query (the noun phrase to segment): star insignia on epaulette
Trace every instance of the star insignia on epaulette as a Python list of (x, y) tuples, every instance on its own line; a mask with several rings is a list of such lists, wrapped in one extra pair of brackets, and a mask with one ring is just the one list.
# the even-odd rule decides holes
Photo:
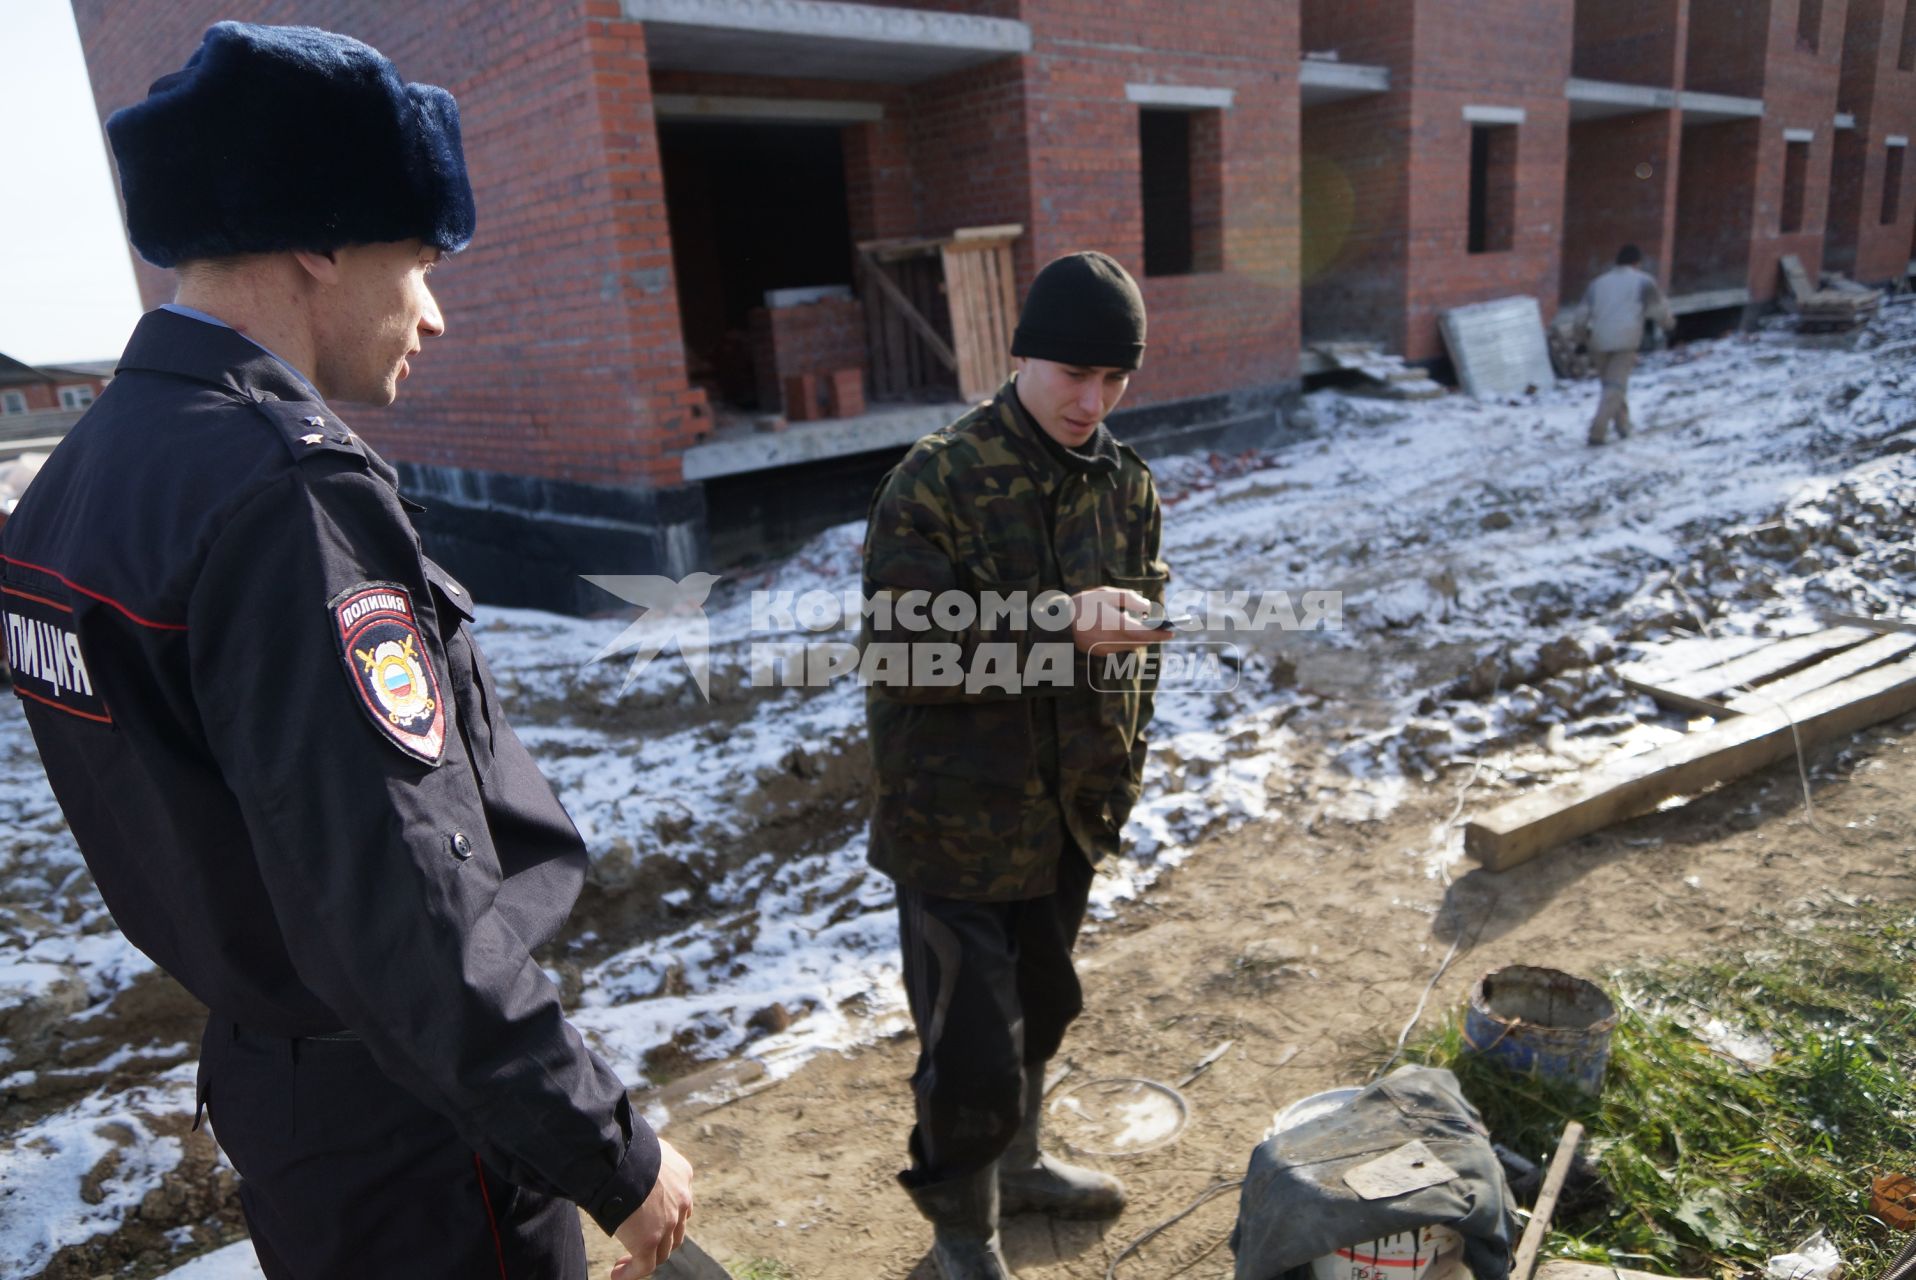
[(310, 433), (300, 437), (301, 443), (310, 446), (318, 445), (324, 441), (324, 435), (317, 433)]
[(325, 425), (325, 419), (319, 415), (315, 415), (302, 419), (306, 424), (319, 429)]

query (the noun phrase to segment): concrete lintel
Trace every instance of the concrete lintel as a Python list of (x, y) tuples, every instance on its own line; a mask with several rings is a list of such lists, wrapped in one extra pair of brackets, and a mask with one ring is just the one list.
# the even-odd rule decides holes
[(1127, 101), (1140, 105), (1189, 110), (1228, 109), (1233, 105), (1235, 90), (1228, 88), (1155, 84), (1126, 84), (1125, 91)]
[(1852, 113), (1839, 112), (1834, 116), (1833, 126), (1837, 131), (1856, 129), (1856, 116)]
[(1815, 133), (1814, 129), (1798, 128), (1787, 128), (1782, 131), (1785, 142), (1796, 143), (1810, 143), (1815, 141)]
[(1667, 302), (1672, 315), (1685, 315), (1746, 305), (1751, 301), (1751, 293), (1747, 287), (1737, 287), (1668, 297)]
[(882, 103), (864, 101), (667, 94), (658, 94), (653, 99), (655, 116), (662, 120), (685, 120), (845, 124), (881, 121), (885, 117)]
[(1909, 144), (1909, 138), (1905, 135), (1889, 135), (1886, 140), (1886, 146), (1892, 148), (1906, 148)]
[(1301, 62), (1299, 77), (1301, 105), (1307, 107), (1356, 97), (1387, 93), (1392, 86), (1389, 67), (1363, 64), (1332, 62), (1320, 59), (1306, 59)]
[(1674, 109), (1677, 105), (1677, 93), (1671, 89), (1578, 78), (1572, 78), (1566, 82), (1566, 97), (1571, 104), (1572, 121), (1590, 120)]
[(653, 68), (764, 75), (770, 70), (787, 77), (857, 80), (907, 84), (1003, 57), (1027, 54), (1032, 48), (1032, 31), (1026, 22), (957, 13), (816, 0), (620, 0), (625, 18), (647, 24), (647, 61)]
[(1524, 125), (1526, 118), (1525, 108), (1475, 104), (1463, 106), (1462, 111), (1463, 118), (1468, 122), (1475, 124), (1508, 125)]
[(727, 428), (721, 436), (687, 449), (682, 456), (683, 474), (690, 482), (893, 448), (902, 448), (950, 423), (970, 407), (960, 403), (877, 410), (858, 417), (795, 424), (780, 432), (759, 432), (743, 427)]
[(1758, 99), (1684, 90), (1677, 95), (1685, 124), (1708, 124), (1763, 117), (1765, 111), (1764, 102)]

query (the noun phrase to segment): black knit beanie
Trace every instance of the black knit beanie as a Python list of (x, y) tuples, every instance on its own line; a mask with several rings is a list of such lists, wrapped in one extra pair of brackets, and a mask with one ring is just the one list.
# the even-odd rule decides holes
[(1037, 358), (1072, 365), (1136, 370), (1142, 363), (1146, 334), (1146, 317), (1142, 296), (1135, 281), (1116, 260), (1101, 252), (1085, 251), (1058, 258), (1039, 271), (1029, 289), (1011, 347), (1012, 355)]

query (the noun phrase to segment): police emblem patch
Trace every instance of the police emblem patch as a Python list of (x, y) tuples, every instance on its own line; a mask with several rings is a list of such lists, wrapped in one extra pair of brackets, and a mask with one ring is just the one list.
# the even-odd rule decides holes
[(363, 583), (339, 594), (328, 603), (348, 675), (374, 725), (401, 749), (426, 763), (437, 764), (442, 757), (446, 734), (445, 711), (439, 685), (417, 625), (409, 592), (404, 587), (388, 583)]

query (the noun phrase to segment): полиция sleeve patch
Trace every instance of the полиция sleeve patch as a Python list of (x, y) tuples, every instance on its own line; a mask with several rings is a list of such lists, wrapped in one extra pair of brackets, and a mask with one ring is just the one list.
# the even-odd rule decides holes
[(394, 583), (360, 583), (327, 602), (348, 677), (375, 726), (405, 752), (431, 765), (442, 758), (446, 735), (446, 715), (439, 683), (426, 652), (407, 589)]

